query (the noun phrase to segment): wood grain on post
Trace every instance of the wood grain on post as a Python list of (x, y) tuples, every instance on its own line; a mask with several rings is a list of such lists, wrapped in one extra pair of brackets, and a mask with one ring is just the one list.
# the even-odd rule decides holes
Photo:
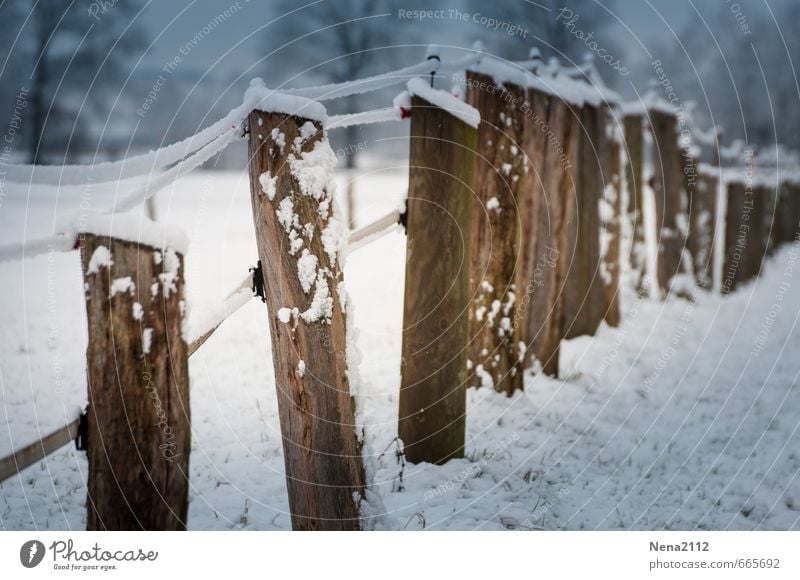
[[(327, 233), (338, 234), (332, 228), (332, 201), (327, 186), (318, 182), (333, 156), (317, 122), (291, 115), (253, 111), (249, 117), (250, 189), (258, 252), (262, 264), (270, 333), (292, 526), (296, 530), (360, 530), (358, 499), (364, 494), (364, 471), (346, 365), (345, 316), (337, 289), (343, 278), (337, 249), (325, 248)], [(314, 171), (300, 183), (294, 169), (302, 176), (304, 170)]]
[(647, 296), (646, 280), (647, 260), (643, 206), (644, 179), (643, 175), (644, 159), (644, 135), (643, 118), (641, 114), (629, 114), (624, 117), (624, 143), (626, 160), (626, 182), (628, 194), (628, 206), (627, 211), (631, 232), (630, 261), (632, 273), (632, 277), (637, 293), (641, 296)]
[(511, 395), (515, 390), (522, 389), (525, 349), (522, 342), (523, 332), (517, 312), (519, 294), (516, 284), (521, 266), (521, 244), (529, 242), (530, 232), (522, 232), (524, 198), (531, 193), (522, 187), (527, 161), (523, 147), (523, 105), (526, 95), (523, 89), (512, 84), (497, 88), (490, 77), (468, 71), (468, 84), (469, 88), (467, 101), (480, 112), (481, 120), (478, 130), (475, 175), (475, 195), (473, 204), (471, 282), (474, 297), (470, 309), (470, 359), (472, 367), (470, 382), (474, 387), (491, 383), (496, 390)]
[[(556, 97), (550, 97), (530, 88), (527, 101), (531, 104), (531, 114), (525, 114), (525, 129), (526, 143), (533, 142), (525, 147), (532, 161), (529, 170), (537, 175), (531, 190), (534, 202), (525, 213), (531, 227), (525, 229), (534, 238), (532, 252), (524, 262), (525, 284), (517, 284), (525, 293), (521, 305), (525, 326), (524, 339), (530, 353), (529, 362), (538, 361), (544, 373), (554, 377), (559, 375), (559, 348), (562, 337), (562, 310), (565, 279), (574, 242), (569, 225), (573, 213), (579, 136), (579, 111), (573, 111), (568, 104)], [(542, 135), (542, 143), (536, 143), (537, 133)], [(543, 154), (538, 153), (539, 148), (543, 148)], [(535, 159), (542, 159), (538, 165)]]
[(674, 115), (651, 109), (649, 113), (653, 142), (652, 149), (653, 175), (651, 184), (654, 199), (657, 239), (657, 258), (656, 277), (662, 296), (666, 296), (670, 289), (674, 277), (688, 272), (684, 271), (685, 265), (682, 260), (686, 234), (685, 228), (688, 224), (686, 213), (687, 208), (682, 158), (678, 142), (677, 121)]
[(604, 116), (598, 108), (587, 104), (581, 110), (581, 131), (579, 142), (576, 202), (574, 220), (571, 225), (575, 241), (574, 250), (569, 263), (566, 286), (564, 291), (563, 332), (566, 339), (584, 335), (594, 335), (603, 319), (605, 302), (601, 270), (600, 223), (599, 205), (603, 192), (603, 175), (607, 144), (605, 134)]
[(87, 353), (89, 470), (87, 529), (92, 530), (184, 530), (187, 518), (188, 468), (190, 446), (190, 419), (187, 347), (181, 333), (184, 311), (183, 256), (169, 247), (164, 250), (104, 236), (85, 235), (81, 242), (89, 336)]
[(463, 457), (465, 440), (468, 343), (469, 278), (476, 130), (444, 110), (415, 95), (412, 102), (408, 200), (407, 205), (407, 244), (398, 433), (404, 444), (405, 458), (412, 462), (444, 463), (450, 459)]
[(604, 319), (609, 326), (616, 327), (620, 324), (621, 319), (619, 299), (621, 271), (620, 267), (622, 206), (621, 173), (621, 144), (616, 137), (618, 130), (616, 116), (610, 108), (602, 107), (606, 114), (606, 123), (609, 129), (603, 133), (608, 136), (606, 140), (603, 196), (601, 200), (601, 253), (603, 262), (601, 273), (604, 295)]

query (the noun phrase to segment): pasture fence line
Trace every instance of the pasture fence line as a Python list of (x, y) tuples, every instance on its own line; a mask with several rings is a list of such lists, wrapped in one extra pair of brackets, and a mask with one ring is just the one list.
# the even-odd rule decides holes
[[(762, 167), (744, 144), (722, 147), (720, 132), (697, 130), (695, 148), (681, 142), (680, 119), (675, 107), (652, 94), (628, 104), (601, 82), (590, 61), (575, 69), (542, 62), (537, 52), (520, 64), (493, 58), (477, 46), (466, 57), (447, 62), (432, 48), (421, 63), (364, 79), (319, 87), (273, 91), (254, 79), (239, 106), (193, 137), (150, 153), (115, 162), (63, 167), (12, 166), (12, 188), (75, 187), (90, 180), (121, 185), (108, 210), (35, 241), (0, 246), (0, 261), (80, 248), (89, 332), (87, 354), (88, 412), (79, 418), (0, 461), (1, 481), (78, 437), (89, 453), (88, 529), (186, 529), (188, 505), (190, 430), (188, 361), (228, 318), (258, 294), (266, 305), (292, 525), (297, 530), (354, 530), (370, 528), (380, 507), (372, 486), (363, 402), (343, 268), (346, 255), (402, 228), (407, 236), (397, 431), (406, 461), (440, 464), (465, 455), (467, 386), (477, 386), (513, 396), (529, 372), (558, 376), (562, 341), (596, 333), (603, 323), (618, 327), (627, 309), (622, 301), (624, 273), (641, 299), (693, 298), (720, 279), (723, 294), (757, 277), (774, 249), (796, 239), (800, 225), (799, 171)], [(187, 326), (183, 271), (188, 242), (178, 230), (142, 219), (135, 211), (156, 193), (243, 137), (248, 142), (250, 193), (258, 266), (193, 328)], [(327, 129), (409, 119), (409, 192), (405, 204), (358, 230), (349, 231), (332, 198), (335, 156), (328, 142)], [(330, 117), (320, 102), (407, 83), (391, 107)], [(434, 88), (445, 72), (463, 85), (453, 92)], [(746, 167), (722, 167), (733, 158)]]

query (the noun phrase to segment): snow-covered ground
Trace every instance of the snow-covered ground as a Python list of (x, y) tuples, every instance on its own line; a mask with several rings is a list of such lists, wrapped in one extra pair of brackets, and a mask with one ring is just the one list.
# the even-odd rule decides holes
[[(397, 529), (452, 529), (800, 529), (800, 414), (799, 361), (800, 247), (786, 247), (769, 260), (762, 278), (726, 298), (699, 293), (697, 304), (673, 298), (663, 303), (624, 297), (624, 322), (619, 329), (602, 328), (597, 337), (572, 340), (561, 351), (565, 380), (527, 376), (525, 393), (509, 399), (486, 389), (468, 391), (468, 457), (441, 466), (397, 464), (395, 442), (405, 247), (403, 234), (394, 233), (349, 256), (345, 275), (355, 303), (370, 428), (380, 460), (379, 483), (389, 515), (386, 526)], [(255, 299), (228, 320), (190, 361), (192, 432), (190, 529), (290, 529), (265, 305)], [(0, 457), (65, 423), (85, 404), (84, 352), (86, 336), (78, 256), (72, 252), (0, 265)], [(159, 219), (182, 226), (193, 241), (186, 261), (187, 293), (195, 313), (218, 302), (237, 285), (256, 256), (246, 174), (196, 172), (158, 196)], [(3, 529), (82, 529), (85, 525), (86, 459), (70, 445), (0, 486), (0, 523)], [(23, 199), (0, 198), (0, 243), (52, 233), (54, 221), (78, 207), (79, 199), (49, 192)], [(393, 209), (405, 193), (405, 172), (395, 169), (362, 174), (357, 183), (360, 224)], [(104, 194), (95, 190), (87, 203), (99, 202)]]

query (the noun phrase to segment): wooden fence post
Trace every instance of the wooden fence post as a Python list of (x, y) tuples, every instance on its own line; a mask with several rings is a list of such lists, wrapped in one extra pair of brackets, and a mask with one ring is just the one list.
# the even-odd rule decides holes
[(364, 494), (364, 472), (347, 372), (345, 316), (340, 294), (343, 276), (339, 259), (339, 243), (344, 223), (333, 212), (330, 184), (335, 157), (323, 134), (319, 116), (312, 114), (322, 106), (309, 102), (301, 109), (314, 119), (284, 113), (253, 111), (248, 117), (251, 197), (258, 250), (263, 269), (290, 509), (293, 530), (359, 530), (359, 500)]
[(618, 125), (616, 112), (607, 106), (602, 109), (606, 114), (606, 123), (609, 127), (603, 133), (606, 137), (603, 197), (600, 202), (601, 216), (601, 253), (602, 259), (601, 272), (604, 294), (604, 319), (610, 327), (617, 327), (621, 320), (619, 300), (621, 270), (620, 266), (622, 201), (621, 180), (621, 144), (617, 136), (622, 130)]
[(564, 292), (563, 331), (566, 339), (586, 335), (594, 335), (603, 319), (605, 300), (601, 273), (600, 222), (600, 202), (603, 192), (603, 176), (607, 145), (605, 134), (604, 113), (597, 107), (585, 103), (581, 111), (581, 133), (579, 138), (577, 194), (575, 220), (572, 225), (575, 238), (574, 252), (569, 263), (566, 286)]
[(644, 133), (643, 118), (640, 113), (624, 115), (624, 138), (626, 162), (626, 183), (628, 194), (628, 206), (627, 211), (631, 232), (630, 262), (635, 289), (640, 296), (647, 296), (646, 280), (647, 260), (643, 206), (644, 179), (643, 175), (644, 161)]
[(692, 258), (695, 281), (697, 286), (710, 291), (713, 286), (713, 273), (716, 224), (718, 177), (711, 168), (699, 168), (696, 173), (696, 182), (692, 185), (687, 182), (687, 192), (689, 204), (689, 217), (690, 221), (689, 234), (687, 241), (687, 248)]
[(404, 444), (405, 458), (412, 462), (443, 463), (450, 459), (463, 457), (465, 440), (468, 343), (469, 278), (476, 129), (444, 109), (419, 96), (413, 96), (410, 133), (409, 192), (407, 206), (407, 247), (398, 432)]
[(523, 232), (528, 238), (523, 244), (523, 257), (517, 289), (524, 293), (520, 301), (519, 312), (524, 324), (523, 340), (528, 349), (528, 363), (539, 362), (543, 373), (558, 377), (559, 363), (559, 347), (562, 339), (561, 320), (565, 278), (574, 243), (569, 225), (574, 205), (579, 127), (577, 114), (565, 101), (529, 87), (524, 118), (524, 149), (530, 162), (522, 186), (530, 192), (523, 210)]
[(652, 148), (653, 176), (651, 185), (653, 192), (658, 242), (656, 278), (663, 297), (671, 290), (674, 277), (687, 273), (682, 258), (687, 233), (688, 219), (686, 213), (687, 205), (680, 151), (678, 142), (677, 121), (674, 115), (662, 111), (651, 109), (649, 113), (653, 142)]
[(190, 446), (190, 419), (187, 347), (181, 332), (184, 313), (183, 248), (167, 247), (163, 249), (90, 233), (83, 236), (81, 242), (89, 336), (87, 353), (89, 470), (87, 529), (92, 530), (185, 530), (187, 517), (188, 469)]
[(497, 88), (490, 77), (475, 72), (467, 71), (468, 102), (480, 112), (481, 120), (478, 130), (475, 176), (475, 200), (473, 204), (471, 282), (475, 297), (470, 308), (470, 359), (472, 367), (470, 383), (475, 386), (491, 384), (497, 391), (511, 395), (516, 389), (522, 389), (525, 354), (522, 329), (517, 315), (519, 292), (516, 285), (518, 273), (522, 268), (521, 244), (529, 242), (529, 232), (523, 232), (523, 209), (526, 203), (525, 197), (533, 192), (523, 190), (523, 177), (526, 170), (526, 158), (523, 148), (523, 116), (520, 109), (526, 96), (524, 89), (512, 84)]
[(722, 286), (722, 294), (734, 291), (739, 284), (747, 282), (758, 274), (762, 252), (762, 225), (763, 217), (760, 210), (756, 192), (752, 186), (741, 181), (733, 181), (728, 184), (728, 195), (725, 238), (725, 255)]

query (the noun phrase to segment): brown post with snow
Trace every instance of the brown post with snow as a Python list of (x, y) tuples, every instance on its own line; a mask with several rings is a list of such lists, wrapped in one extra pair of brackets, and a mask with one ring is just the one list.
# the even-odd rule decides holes
[(689, 234), (687, 241), (687, 248), (691, 255), (696, 285), (701, 288), (711, 290), (713, 286), (713, 271), (716, 221), (717, 193), (719, 177), (718, 170), (708, 167), (697, 167), (696, 176), (696, 181), (692, 183), (687, 182), (687, 192), (689, 204), (689, 217), (690, 221)]
[(559, 363), (559, 348), (562, 337), (561, 321), (565, 279), (574, 242), (569, 225), (574, 211), (575, 179), (580, 126), (579, 121), (580, 109), (574, 110), (563, 100), (529, 88), (524, 120), (525, 151), (530, 161), (524, 186), (531, 192), (523, 216), (523, 223), (530, 223), (523, 231), (534, 239), (525, 242), (521, 272), (522, 280), (517, 286), (523, 294), (520, 298), (519, 308), (524, 327), (523, 339), (528, 348), (528, 362), (538, 361), (544, 373), (558, 377)]
[(564, 291), (564, 307), (562, 325), (565, 339), (584, 335), (594, 335), (603, 319), (605, 299), (601, 274), (600, 219), (600, 202), (603, 192), (603, 176), (607, 144), (603, 110), (586, 103), (581, 111), (581, 129), (579, 140), (576, 205), (571, 228), (575, 240), (574, 251), (568, 264), (567, 282)]
[(658, 110), (649, 110), (649, 116), (653, 140), (652, 151), (653, 175), (651, 185), (653, 192), (655, 211), (657, 243), (658, 243), (656, 277), (662, 296), (666, 295), (673, 287), (674, 277), (686, 274), (682, 256), (685, 246), (688, 221), (686, 213), (687, 207), (683, 167), (677, 132), (677, 121), (674, 115)]
[[(340, 221), (334, 218), (329, 173), (336, 161), (319, 122), (289, 114), (254, 111), (248, 117), (251, 197), (259, 256), (262, 264), (284, 455), (292, 527), (296, 530), (360, 530), (359, 502), (364, 492), (364, 473), (346, 360), (345, 311), (342, 303), (343, 275), (339, 259)], [(314, 103), (303, 108), (310, 116)]]
[(644, 133), (642, 114), (626, 114), (624, 118), (624, 150), (627, 161), (626, 166), (626, 183), (628, 194), (628, 206), (627, 211), (631, 232), (630, 262), (634, 284), (637, 291), (640, 296), (646, 295), (646, 248), (643, 203), (644, 183), (643, 179), (644, 153)]
[(520, 109), (526, 97), (525, 90), (511, 83), (497, 88), (490, 77), (468, 71), (468, 102), (480, 112), (481, 122), (478, 129), (475, 177), (475, 200), (473, 204), (471, 282), (474, 296), (470, 309), (470, 359), (472, 367), (471, 384), (477, 386), (490, 384), (498, 391), (509, 395), (522, 388), (525, 353), (522, 329), (517, 315), (520, 292), (516, 285), (518, 273), (522, 266), (521, 245), (530, 241), (530, 232), (522, 231), (525, 197), (533, 193), (522, 187), (527, 164), (523, 146), (523, 116)]
[(88, 401), (88, 530), (182, 530), (186, 529), (189, 477), (190, 419), (187, 347), (181, 332), (184, 310), (183, 256), (173, 248), (160, 249), (103, 235), (86, 234), (81, 241), (89, 340), (87, 354)]
[(407, 216), (407, 247), (398, 431), (404, 445), (406, 459), (412, 462), (443, 463), (450, 459), (463, 457), (465, 441), (468, 344), (469, 270), (476, 134), (476, 129), (447, 111), (418, 96), (412, 98)]
[(602, 109), (606, 114), (606, 124), (610, 127), (604, 133), (606, 137), (603, 197), (600, 202), (601, 220), (601, 251), (602, 259), (601, 272), (604, 294), (604, 318), (608, 325), (614, 327), (619, 326), (621, 318), (619, 299), (621, 271), (620, 267), (622, 207), (621, 174), (621, 144), (617, 136), (621, 132), (615, 112), (609, 106)]

